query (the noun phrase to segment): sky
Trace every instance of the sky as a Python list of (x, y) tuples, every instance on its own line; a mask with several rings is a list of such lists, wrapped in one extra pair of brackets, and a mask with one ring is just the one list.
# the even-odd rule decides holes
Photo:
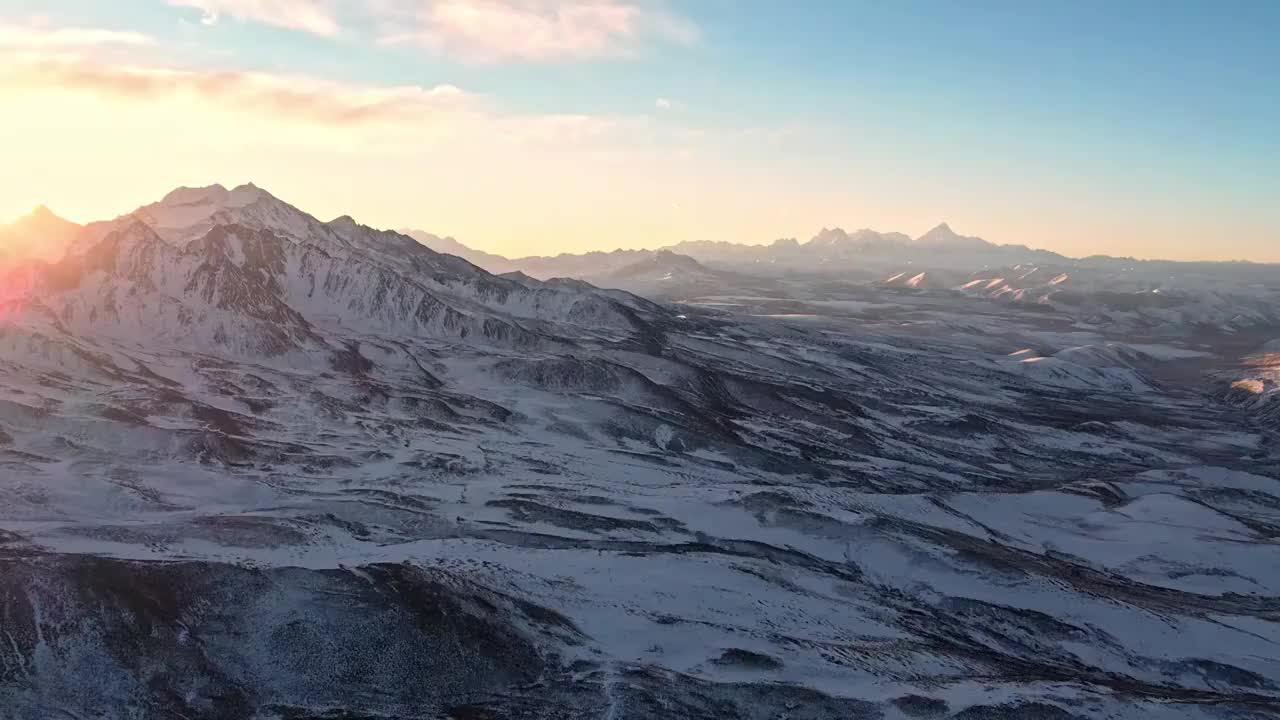
[(1078, 255), (1280, 261), (1280, 3), (1269, 0), (1108, 2), (768, 0), (0, 0), (0, 222), (42, 204), (77, 222), (116, 217), (182, 186), (256, 184), (322, 219), (348, 214), (373, 227), (422, 229), (509, 256), (665, 245), (689, 239), (761, 243), (784, 237), (806, 239), (825, 226), (919, 234), (943, 220), (964, 234)]

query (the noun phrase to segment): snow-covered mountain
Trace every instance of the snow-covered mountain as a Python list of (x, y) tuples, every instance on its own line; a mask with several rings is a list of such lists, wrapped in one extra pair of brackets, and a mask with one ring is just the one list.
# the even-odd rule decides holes
[(511, 261), (502, 256), (470, 248), (451, 236), (442, 237), (421, 230), (407, 229), (401, 229), (400, 233), (410, 237), (429, 248), (441, 254), (454, 255), (496, 274), (510, 272), (515, 266)]
[[(1056, 268), (912, 269), (907, 284), (791, 270), (760, 276), (675, 253), (602, 253), (598, 282), (509, 271), (500, 276), (408, 237), (341, 218), (325, 222), (251, 185), (181, 189), (135, 212), (75, 230), (57, 261), (31, 263), (0, 300), (0, 712), (7, 717), (702, 718), (1263, 718), (1280, 711), (1280, 566), (1276, 565), (1280, 464), (1271, 359), (1279, 332), (1265, 276), (1228, 286), (1209, 268), (1185, 289), (1217, 300), (1123, 307), (1102, 297), (1165, 296), (1135, 277), (1119, 291), (1112, 270), (1074, 264), (1067, 281)], [(776, 243), (780, 254), (919, 245), (901, 237), (827, 231), (821, 243)], [(680, 304), (663, 304), (600, 286), (606, 282), (679, 286)], [(1059, 288), (1034, 301), (1011, 301), (1000, 288)]]
[[(477, 258), (491, 271), (524, 273), (536, 278), (577, 278), (601, 287), (615, 287), (655, 299), (686, 301), (704, 297), (762, 295), (777, 299), (806, 300), (824, 294), (859, 294), (858, 284), (903, 291), (960, 294), (997, 301), (1049, 306), (1083, 320), (1146, 328), (1162, 324), (1173, 330), (1205, 326), (1223, 329), (1265, 327), (1280, 321), (1280, 275), (1274, 266), (1239, 263), (1195, 263), (1096, 257), (1077, 259), (1015, 245), (995, 245), (979, 238), (959, 235), (944, 223), (917, 238), (863, 229), (851, 233), (839, 228), (824, 229), (807, 242), (780, 240), (764, 247), (723, 242), (688, 242), (657, 250), (623, 250), (509, 260), (495, 256)], [(671, 263), (670, 257), (683, 257), (702, 268), (697, 275), (662, 272), (649, 279), (627, 270)], [(460, 251), (466, 257), (476, 257), (472, 251)]]
[(362, 226), (346, 216), (324, 223), (249, 185), (236, 188), (183, 188), (124, 217), (87, 227), (66, 259), (53, 266), (44, 285), (31, 293), (73, 333), (107, 334), (119, 341), (151, 344), (159, 337), (199, 351), (274, 355), (322, 350), (318, 328), (364, 333), (411, 334), (529, 348), (566, 339), (549, 330), (550, 322), (569, 334), (647, 332), (635, 310), (654, 308), (641, 300), (547, 286), (534, 288), (495, 277), (456, 257), (436, 253), (407, 237)]
[(786, 238), (766, 245), (751, 245), (722, 241), (687, 241), (655, 250), (621, 250), (541, 257), (507, 258), (474, 250), (451, 238), (442, 238), (420, 231), (405, 231), (429, 247), (465, 258), (493, 272), (521, 271), (535, 277), (599, 277), (663, 252), (688, 256), (712, 268), (766, 275), (784, 272), (807, 272), (826, 275), (874, 272), (899, 264), (914, 263), (953, 270), (968, 270), (994, 265), (1066, 260), (1057, 254), (1016, 246), (995, 245), (979, 238), (957, 235), (945, 222), (916, 239), (901, 233), (881, 233), (867, 228), (849, 232), (841, 228), (824, 228), (805, 243)]
[(28, 214), (7, 225), (0, 225), (0, 267), (24, 261), (54, 261), (60, 259), (81, 229), (79, 225), (59, 217), (42, 204)]
[(944, 249), (966, 249), (979, 252), (992, 250), (1000, 247), (978, 237), (960, 235), (953, 231), (947, 223), (942, 223), (914, 240), (914, 244), (919, 246)]

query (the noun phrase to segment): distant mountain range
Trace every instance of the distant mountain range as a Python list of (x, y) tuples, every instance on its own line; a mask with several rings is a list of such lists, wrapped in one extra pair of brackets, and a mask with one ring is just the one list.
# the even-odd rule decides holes
[(724, 269), (755, 272), (795, 271), (829, 274), (877, 270), (907, 263), (956, 269), (1028, 262), (1067, 261), (1063, 255), (1019, 245), (998, 245), (976, 237), (960, 235), (944, 222), (914, 240), (901, 232), (882, 233), (866, 228), (851, 233), (839, 228), (824, 228), (809, 241), (802, 243), (794, 239), (781, 239), (766, 245), (751, 245), (722, 241), (687, 241), (653, 250), (622, 250), (512, 258), (475, 250), (450, 237), (443, 238), (423, 231), (407, 229), (401, 231), (437, 251), (457, 255), (493, 272), (519, 271), (541, 278), (561, 276), (589, 278), (601, 278), (635, 263), (650, 260), (658, 253), (665, 252), (686, 256), (706, 265)]
[[(569, 315), (604, 313), (625, 324), (625, 317), (606, 307), (618, 298), (598, 288), (613, 288), (656, 300), (687, 300), (699, 297), (753, 295), (796, 299), (865, 283), (906, 292), (949, 292), (1005, 302), (1053, 303), (1085, 313), (1088, 308), (1140, 313), (1149, 319), (1160, 308), (1179, 307), (1183, 320), (1196, 317), (1211, 323), (1254, 323), (1272, 314), (1249, 287), (1273, 285), (1274, 266), (1245, 263), (1185, 263), (1105, 257), (1077, 259), (1020, 245), (1000, 245), (956, 232), (944, 222), (915, 239), (901, 233), (825, 228), (805, 243), (786, 238), (764, 246), (702, 241), (680, 243), (656, 250), (625, 250), (511, 258), (472, 249), (456, 239), (415, 230), (393, 233), (364, 227), (345, 216), (323, 224), (251, 185), (238, 187), (180, 188), (159, 201), (116, 219), (79, 226), (42, 207), (0, 230), (1, 297), (24, 294), (49, 280), (42, 267), (53, 263), (56, 277), (82, 276), (91, 263), (146, 262), (156, 287), (181, 274), (186, 292), (197, 288), (216, 303), (245, 308), (245, 318), (262, 314), (279, 287), (321, 283), (325, 291), (370, 312), (369, 320), (385, 324), (438, 322), (436, 332), (495, 334), (509, 341), (538, 334), (495, 317), (481, 320), (465, 302), (448, 301), (431, 310), (390, 309), (380, 297), (391, 288), (439, 297), (438, 291), (423, 288), (414, 268), (428, 269), (427, 276), (473, 277), (474, 288), (466, 293), (488, 298), (588, 291)], [(222, 249), (212, 230), (218, 227), (268, 228), (308, 242), (281, 245), (260, 263), (282, 263), (304, 276), (263, 282), (262, 275), (234, 262), (222, 272), (213, 257), (246, 252), (243, 244)], [(161, 296), (156, 301), (177, 314), (143, 320), (157, 330), (205, 333), (206, 339), (240, 337), (219, 323), (200, 331), (202, 313), (191, 313)], [(308, 335), (284, 314), (261, 318), (266, 325), (250, 336), (275, 348), (296, 347)], [(545, 314), (562, 301), (508, 300), (503, 313), (541, 321), (557, 319)], [(124, 290), (96, 289), (109, 296), (83, 300), (84, 312), (69, 315), (102, 322), (100, 311), (116, 307), (110, 294)], [(353, 275), (320, 266), (343, 261), (360, 272)], [(367, 293), (369, 298), (355, 302), (349, 293)], [(166, 270), (151, 269), (155, 263), (171, 263)], [(395, 280), (386, 272), (408, 273)]]
[(1271, 316), (1248, 286), (1268, 287), (1274, 284), (1276, 266), (1242, 262), (1183, 262), (1098, 256), (1074, 258), (1021, 245), (997, 245), (978, 237), (961, 235), (944, 222), (915, 239), (901, 233), (825, 228), (806, 242), (783, 238), (765, 246), (706, 241), (684, 242), (654, 250), (624, 250), (511, 258), (473, 250), (457, 240), (408, 229), (405, 233), (438, 252), (454, 254), (494, 273), (520, 273), (530, 278), (572, 278), (599, 286), (617, 288), (658, 300), (684, 300), (717, 295), (763, 295), (796, 299), (857, 284), (871, 284), (906, 292), (949, 292), (1007, 302), (1040, 303), (1054, 302), (1071, 307), (1153, 312), (1155, 308), (1180, 306), (1186, 318), (1197, 317), (1211, 323), (1255, 320)]
[[(861, 229), (850, 232), (838, 227), (822, 229), (805, 243), (789, 237), (762, 246), (724, 241), (686, 241), (654, 249), (633, 249), (511, 258), (473, 248), (452, 237), (409, 228), (398, 232), (439, 253), (458, 257), (495, 274), (520, 272), (537, 279), (568, 277), (594, 281), (641, 272), (644, 267), (672, 261), (659, 259), (660, 254), (685, 256), (703, 266), (698, 272), (725, 270), (767, 276), (782, 273), (808, 273), (864, 280), (882, 279), (910, 266), (923, 270), (966, 271), (1025, 264), (1074, 266), (1108, 266), (1120, 263), (1144, 267), (1185, 267), (1256, 266), (1252, 263), (1197, 263), (1104, 256), (1074, 258), (1024, 245), (994, 244), (980, 237), (957, 234), (945, 221), (915, 239), (903, 233)], [(43, 205), (8, 225), (0, 224), (0, 266), (27, 261), (53, 262), (61, 258), (74, 243), (85, 247), (101, 239), (111, 224), (98, 222), (83, 226), (59, 217)], [(181, 204), (187, 192), (198, 206), (203, 188), (177, 190), (163, 202)], [(224, 190), (227, 203), (251, 202), (247, 189)], [(132, 215), (147, 214), (149, 208), (141, 208)]]

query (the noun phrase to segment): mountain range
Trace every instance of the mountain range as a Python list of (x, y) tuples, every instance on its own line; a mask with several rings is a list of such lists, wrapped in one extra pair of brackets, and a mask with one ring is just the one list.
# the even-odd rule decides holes
[(9, 230), (0, 308), (0, 712), (10, 717), (720, 719), (934, 718), (1079, 720), (1086, 717), (1248, 720), (1280, 714), (1280, 403), (1280, 288), (1265, 268), (1065, 260), (958, 236), (943, 226), (921, 238), (833, 230), (764, 247), (700, 244), (497, 265), (451, 241), (374, 229), (345, 216), (323, 221), (255, 186), (181, 188), (126, 215), (76, 227), (41, 211)]
[(1180, 262), (1097, 256), (1077, 259), (1020, 245), (996, 245), (976, 237), (961, 236), (944, 223), (917, 238), (868, 230), (824, 229), (808, 241), (780, 240), (768, 245), (748, 245), (725, 242), (686, 242), (655, 250), (622, 250), (512, 259), (472, 250), (455, 240), (410, 230), (408, 234), (427, 246), (465, 258), (493, 272), (518, 273), (535, 278), (572, 278), (598, 286), (623, 289), (655, 300), (700, 303), (723, 297), (762, 297), (802, 301), (833, 293), (859, 296), (884, 290), (971, 297), (1052, 308), (1083, 320), (1102, 318), (1118, 326), (1250, 326), (1271, 323), (1276, 317), (1276, 266), (1248, 263)]
[(692, 257), (702, 263), (740, 270), (770, 271), (797, 270), (831, 274), (923, 260), (940, 267), (1054, 261), (1066, 260), (1062, 256), (1046, 251), (1032, 250), (1024, 246), (996, 245), (980, 238), (959, 235), (944, 222), (915, 239), (900, 233), (885, 233), (864, 229), (850, 233), (840, 228), (824, 229), (807, 242), (786, 239), (763, 245), (705, 241), (683, 242), (653, 250), (624, 250), (527, 257), (512, 259), (472, 249), (452, 238), (409, 229), (400, 231), (439, 251), (457, 255), (494, 272), (522, 271), (536, 277), (600, 275), (648, 258), (659, 251)]

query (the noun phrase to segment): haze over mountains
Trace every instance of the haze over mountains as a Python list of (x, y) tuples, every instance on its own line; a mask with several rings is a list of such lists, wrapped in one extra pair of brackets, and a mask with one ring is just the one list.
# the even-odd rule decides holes
[[(439, 253), (457, 256), (496, 274), (517, 271), (539, 278), (601, 276), (663, 253), (687, 256), (707, 265), (761, 273), (796, 271), (829, 274), (864, 270), (874, 272), (903, 263), (938, 269), (969, 270), (991, 265), (1046, 264), (1095, 266), (1112, 262), (1135, 266), (1168, 264), (1187, 268), (1220, 266), (1225, 263), (1186, 262), (1109, 257), (1070, 258), (1051, 251), (1019, 245), (998, 245), (978, 237), (959, 234), (944, 222), (914, 239), (904, 233), (860, 229), (850, 232), (838, 227), (822, 229), (806, 242), (788, 238), (761, 245), (721, 241), (686, 241), (652, 250), (621, 250), (513, 258), (474, 249), (455, 238), (409, 228), (400, 231)], [(59, 217), (42, 205), (26, 216), (0, 228), (0, 258), (56, 260), (65, 252), (68, 240), (81, 230), (80, 226)], [(233, 191), (217, 186), (216, 194), (242, 193), (242, 187)], [(187, 192), (204, 192), (198, 187)]]
[(765, 245), (751, 245), (729, 242), (689, 241), (653, 250), (622, 250), (511, 259), (472, 249), (450, 237), (443, 238), (420, 230), (401, 231), (438, 251), (458, 255), (494, 272), (518, 270), (537, 276), (603, 274), (661, 252), (685, 255), (704, 263), (745, 269), (768, 265), (770, 270), (799, 270), (830, 273), (844, 270), (925, 259), (942, 266), (1001, 261), (1066, 260), (1062, 256), (1046, 251), (1032, 250), (1023, 246), (999, 246), (979, 238), (958, 235), (944, 222), (915, 240), (901, 233), (880, 233), (866, 228), (850, 233), (840, 228), (823, 229), (806, 243), (787, 238)]
[(180, 188), (130, 214), (77, 227), (41, 211), (9, 229), (0, 307), (0, 707), (18, 717), (700, 718), (1251, 719), (1280, 715), (1280, 278), (1267, 266), (1075, 260), (961, 236), (943, 225), (920, 238), (828, 229), (807, 243), (685, 243), (668, 249), (505, 261), (444, 239), (376, 230), (345, 216), (324, 222), (254, 186)]
[(1112, 313), (1117, 321), (1198, 323), (1251, 322), (1275, 316), (1272, 294), (1280, 266), (1249, 263), (1183, 262), (1107, 257), (1072, 258), (1020, 245), (997, 245), (975, 237), (960, 235), (944, 222), (917, 238), (863, 229), (853, 232), (825, 228), (805, 243), (786, 238), (767, 245), (749, 245), (726, 242), (685, 242), (655, 250), (621, 250), (511, 259), (472, 250), (456, 240), (418, 231), (404, 231), (430, 248), (462, 257), (494, 273), (518, 272), (539, 279), (573, 278), (662, 300), (693, 301), (703, 297), (756, 295), (798, 300), (831, 291), (860, 292), (863, 285), (981, 297), (1006, 302), (1051, 304), (1074, 313)]
[(410, 229), (400, 231), (435, 250), (462, 257), (492, 272), (521, 271), (539, 278), (603, 276), (633, 263), (649, 260), (659, 252), (686, 256), (712, 267), (767, 275), (786, 272), (805, 272), (830, 275), (852, 272), (878, 273), (884, 269), (913, 264), (924, 268), (969, 271), (986, 267), (1034, 264), (1088, 267), (1123, 266), (1129, 268), (1147, 268), (1168, 278), (1168, 266), (1190, 269), (1252, 264), (1183, 262), (1097, 256), (1073, 259), (1047, 250), (1033, 249), (1023, 245), (998, 245), (979, 238), (959, 234), (944, 222), (915, 239), (897, 232), (883, 233), (863, 228), (850, 233), (841, 228), (824, 228), (805, 243), (788, 237), (761, 246), (723, 241), (688, 241), (651, 250), (621, 250), (512, 258), (472, 249), (456, 239)]
[(28, 214), (7, 225), (0, 225), (0, 263), (31, 259), (53, 261), (62, 258), (70, 244), (82, 228), (78, 225), (57, 216), (45, 206), (41, 205)]

